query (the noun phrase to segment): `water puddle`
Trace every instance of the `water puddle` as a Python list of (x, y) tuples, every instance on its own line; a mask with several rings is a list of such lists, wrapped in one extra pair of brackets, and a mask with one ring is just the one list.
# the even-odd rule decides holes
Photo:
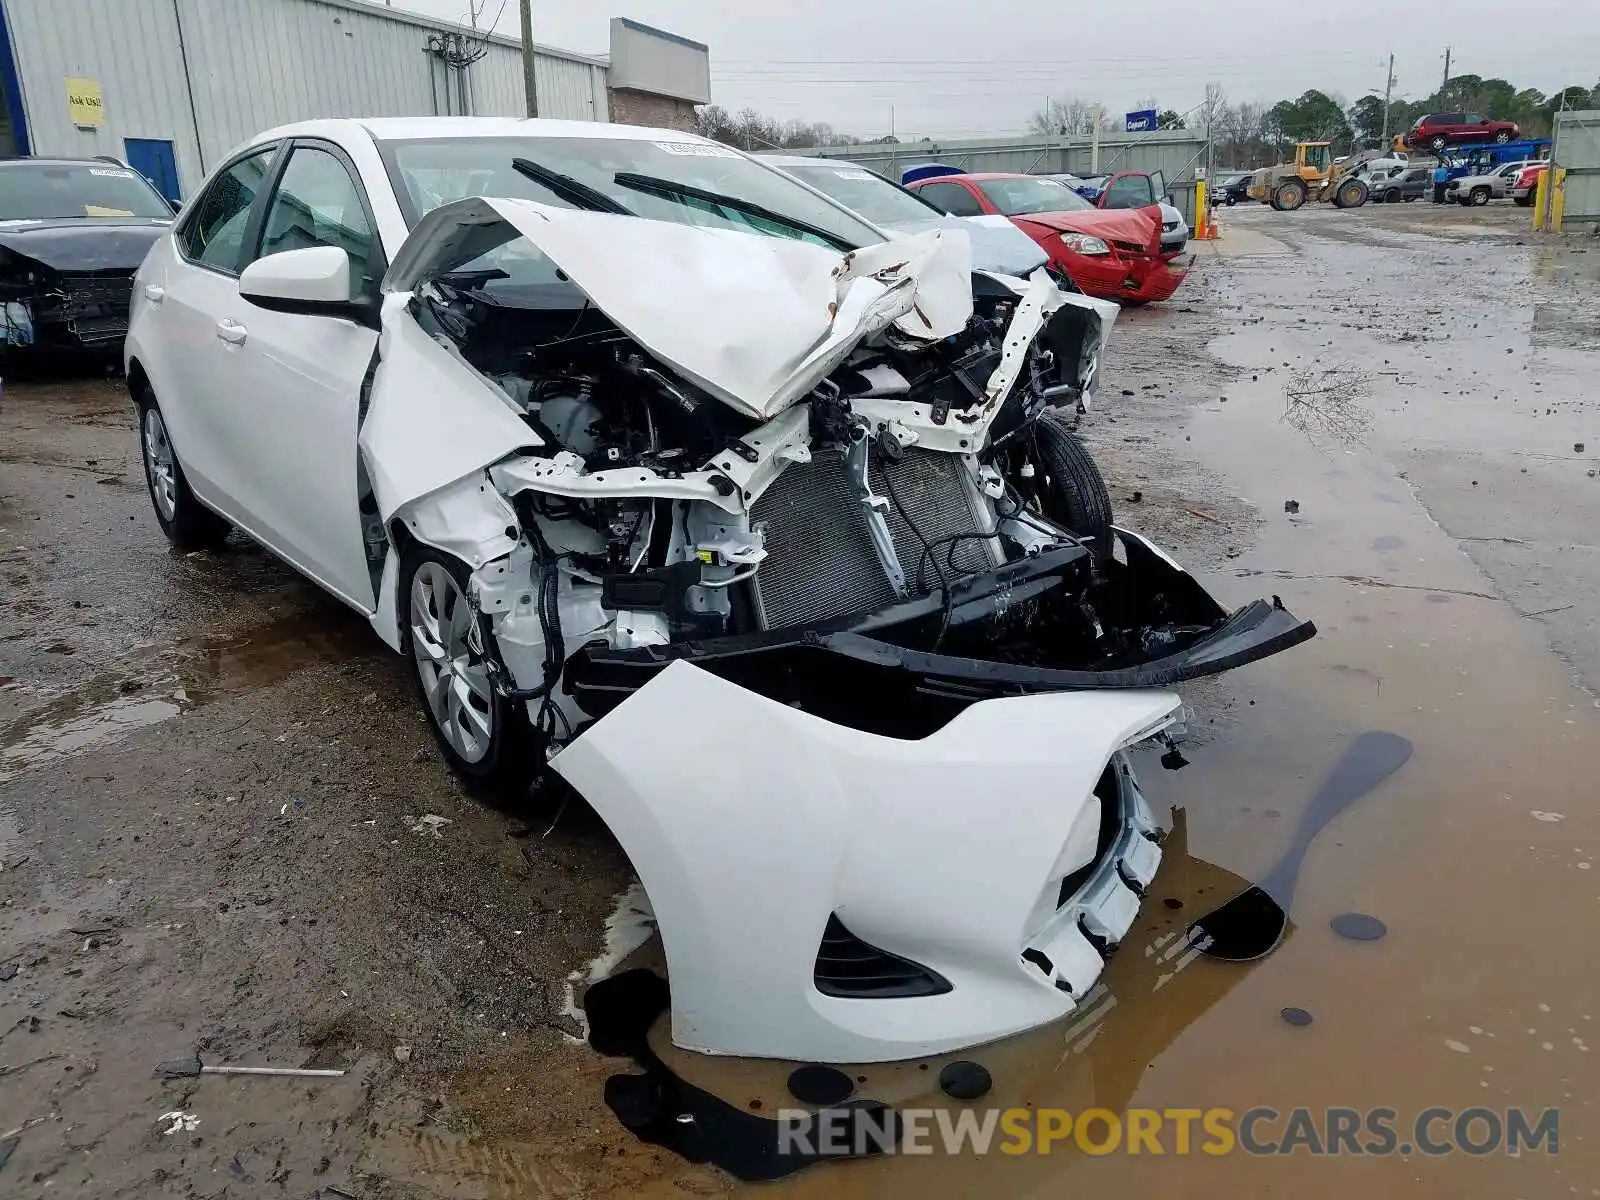
[(363, 621), (342, 612), (317, 611), (285, 617), (239, 635), (205, 637), (182, 643), (166, 651), (145, 652), (126, 673), (105, 674), (25, 715), (0, 733), (0, 783), (29, 771), (50, 767), (77, 754), (113, 745), (131, 734), (223, 697), (273, 685), (313, 662), (339, 662), (388, 653)]

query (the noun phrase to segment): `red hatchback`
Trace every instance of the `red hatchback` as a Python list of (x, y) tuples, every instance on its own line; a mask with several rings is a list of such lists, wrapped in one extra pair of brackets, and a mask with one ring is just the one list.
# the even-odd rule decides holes
[(1137, 303), (1166, 300), (1173, 294), (1188, 272), (1168, 264), (1161, 257), (1162, 212), (1156, 204), (1138, 209), (1100, 210), (1058, 180), (1021, 174), (978, 173), (941, 176), (915, 181), (905, 185), (940, 209), (956, 216), (1004, 215), (1036, 241), (1085, 294), (1105, 299)]
[(1521, 129), (1513, 122), (1491, 119), (1477, 113), (1448, 112), (1427, 114), (1418, 119), (1404, 137), (1404, 143), (1408, 148), (1439, 151), (1450, 145), (1477, 143), (1507, 143), (1518, 138)]

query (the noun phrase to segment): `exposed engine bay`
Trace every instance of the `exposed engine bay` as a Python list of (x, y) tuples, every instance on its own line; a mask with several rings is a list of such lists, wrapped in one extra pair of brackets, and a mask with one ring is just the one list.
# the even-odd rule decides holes
[[(518, 546), (491, 579), (479, 571), (477, 602), (494, 623), (507, 692), (540, 701), (541, 728), (556, 744), (616, 702), (683, 646), (705, 661), (746, 661), (745, 644), (870, 631), (874, 641), (904, 650), (1028, 671), (1110, 676), (1183, 653), (1214, 632), (1225, 614), (1182, 571), (1161, 582), (1163, 555), (1112, 530), (1103, 484), (1074, 435), (1112, 316), (1100, 303), (1062, 293), (1042, 270), (1028, 281), (970, 271), (960, 233), (939, 231), (851, 254), (834, 274), (836, 317), (864, 286), (877, 310), (866, 335), (844, 343), (774, 400), (719, 390), (713, 374), (642, 342), (563, 270), (558, 250), (531, 256), (507, 226), (467, 242), (449, 265), (422, 278), (407, 303), (418, 328), (474, 370), (522, 420), (539, 449), (492, 465), (487, 474), (517, 516)], [(831, 258), (818, 248), (789, 242), (789, 249)], [(782, 689), (783, 671), (755, 689)]]

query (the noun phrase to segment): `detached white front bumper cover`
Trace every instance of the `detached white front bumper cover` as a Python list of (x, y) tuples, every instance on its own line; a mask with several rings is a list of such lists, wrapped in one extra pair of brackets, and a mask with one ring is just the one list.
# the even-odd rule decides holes
[[(1181, 702), (1172, 692), (1141, 690), (1063, 692), (995, 699), (973, 704), (932, 736), (914, 742), (859, 732), (779, 704), (682, 661), (668, 667), (554, 757), (551, 765), (595, 807), (625, 848), (650, 898), (663, 938), (672, 995), (672, 1039), (680, 1047), (710, 1053), (828, 1062), (888, 1061), (936, 1054), (1000, 1038), (1060, 1018), (1089, 990), (1104, 963), (1091, 938), (1112, 945), (1126, 932), (1159, 861), (1155, 828), (1120, 750), (1171, 725)], [(813, 980), (819, 947), (832, 914), (862, 941), (935, 971), (952, 986), (940, 995), (866, 999), (822, 994)], [(1061, 880), (1096, 861), (1101, 839), (1101, 801), (1094, 792), (1112, 758), (1120, 827), (1089, 878), (1060, 905)]]

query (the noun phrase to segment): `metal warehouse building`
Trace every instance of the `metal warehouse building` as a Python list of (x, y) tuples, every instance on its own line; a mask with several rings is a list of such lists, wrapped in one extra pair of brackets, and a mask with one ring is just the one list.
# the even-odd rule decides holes
[[(521, 44), (363, 0), (0, 0), (0, 155), (112, 156), (130, 162), (175, 200), (190, 193), (231, 148), (266, 127), (307, 118), (456, 114), (522, 116), (526, 113)], [(706, 45), (620, 18), (612, 20), (608, 59), (536, 46), (535, 75), (539, 116), (688, 127), (696, 104), (709, 101), (709, 57)]]

